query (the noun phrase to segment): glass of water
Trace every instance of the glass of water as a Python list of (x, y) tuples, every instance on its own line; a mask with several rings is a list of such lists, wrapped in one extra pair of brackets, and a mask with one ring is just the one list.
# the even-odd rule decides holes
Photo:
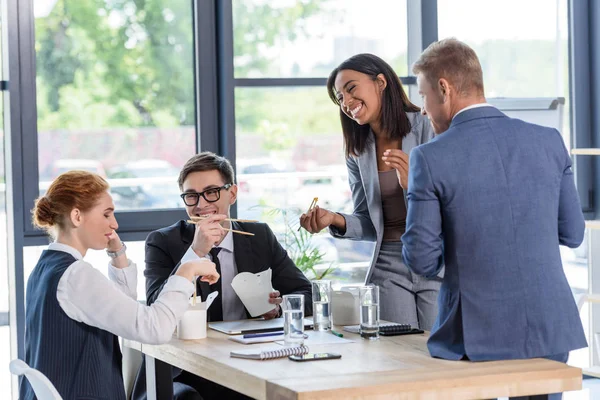
[(379, 338), (379, 287), (375, 285), (367, 285), (359, 289), (360, 313), (360, 334), (363, 339), (375, 340)]
[(327, 280), (316, 280), (312, 282), (313, 317), (313, 329), (316, 331), (326, 331), (331, 329), (331, 310), (330, 306), (331, 294), (331, 282)]
[(301, 345), (304, 341), (304, 325), (303, 321), (304, 317), (304, 295), (291, 294), (293, 295), (283, 295), (281, 307), (282, 306), (284, 321), (284, 341), (285, 345)]

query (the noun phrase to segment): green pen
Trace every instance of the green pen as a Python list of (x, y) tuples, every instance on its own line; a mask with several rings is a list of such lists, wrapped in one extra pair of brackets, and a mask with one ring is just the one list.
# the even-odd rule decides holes
[(330, 330), (330, 332), (336, 336), (340, 337), (341, 339), (343, 336), (343, 334), (335, 331), (334, 330)]

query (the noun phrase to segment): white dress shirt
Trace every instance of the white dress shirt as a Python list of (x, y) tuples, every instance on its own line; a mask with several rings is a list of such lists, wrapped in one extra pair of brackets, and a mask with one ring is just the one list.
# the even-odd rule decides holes
[(178, 321), (189, 306), (189, 298), (194, 290), (194, 284), (181, 276), (172, 275), (164, 286), (157, 300), (150, 307), (137, 302), (137, 266), (129, 260), (129, 265), (123, 269), (116, 268), (109, 262), (108, 271), (109, 280), (99, 271), (83, 259), (79, 251), (68, 245), (55, 242), (49, 245), (48, 250), (62, 251), (70, 254), (77, 260), (67, 268), (59, 281), (57, 289), (57, 299), (64, 312), (72, 319), (110, 332), (121, 337), (149, 344), (160, 344), (170, 340)]
[(456, 118), (456, 116), (465, 111), (476, 108), (485, 107), (494, 107), (494, 106), (488, 103), (477, 103), (479, 104), (474, 104), (466, 107), (460, 110), (456, 113), (452, 119)]
[[(219, 253), (217, 257), (220, 263), (221, 271), (221, 283), (222, 297), (218, 296), (222, 302), (223, 312), (223, 320), (227, 321), (247, 319), (247, 315), (244, 305), (235, 292), (231, 284), (233, 279), (238, 273), (234, 255), (234, 245), (232, 232), (228, 232), (218, 246), (222, 249)], [(184, 255), (181, 260), (181, 264), (193, 260), (199, 260), (200, 258), (190, 246)], [(212, 255), (208, 254), (204, 257), (212, 261)]]

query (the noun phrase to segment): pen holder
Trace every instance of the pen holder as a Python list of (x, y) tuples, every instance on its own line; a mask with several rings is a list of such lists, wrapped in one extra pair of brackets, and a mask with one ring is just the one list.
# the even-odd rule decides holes
[(206, 303), (201, 303), (194, 306), (190, 305), (188, 310), (183, 315), (177, 325), (177, 335), (178, 339), (187, 340), (203, 339), (207, 337), (207, 314)]
[(332, 291), (332, 309), (333, 325), (357, 325), (360, 323), (359, 302), (359, 287), (353, 287), (351, 286), (342, 288), (339, 290)]

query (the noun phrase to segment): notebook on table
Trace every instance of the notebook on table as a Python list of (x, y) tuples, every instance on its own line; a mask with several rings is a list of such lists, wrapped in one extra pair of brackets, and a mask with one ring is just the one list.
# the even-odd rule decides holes
[[(258, 319), (247, 320), (227, 321), (211, 322), (208, 324), (209, 328), (230, 335), (265, 332), (282, 331), (283, 329), (283, 318), (275, 318), (270, 320)], [(312, 329), (313, 320), (304, 318), (304, 325), (305, 329)]]
[(304, 345), (293, 347), (282, 347), (256, 348), (245, 350), (231, 351), (229, 356), (240, 358), (262, 360), (272, 359), (286, 357), (292, 355), (301, 355), (309, 353), (309, 348)]
[(383, 336), (392, 336), (410, 334), (417, 334), (424, 333), (424, 331), (413, 327), (409, 324), (394, 324), (388, 325), (380, 326), (379, 330), (379, 334)]
[[(424, 333), (424, 331), (413, 327), (409, 324), (387, 323), (380, 323), (379, 328), (379, 334), (383, 336), (392, 336), (408, 334), (417, 334)], [(360, 333), (360, 325), (352, 325), (350, 326), (344, 326), (342, 330), (353, 333)]]

